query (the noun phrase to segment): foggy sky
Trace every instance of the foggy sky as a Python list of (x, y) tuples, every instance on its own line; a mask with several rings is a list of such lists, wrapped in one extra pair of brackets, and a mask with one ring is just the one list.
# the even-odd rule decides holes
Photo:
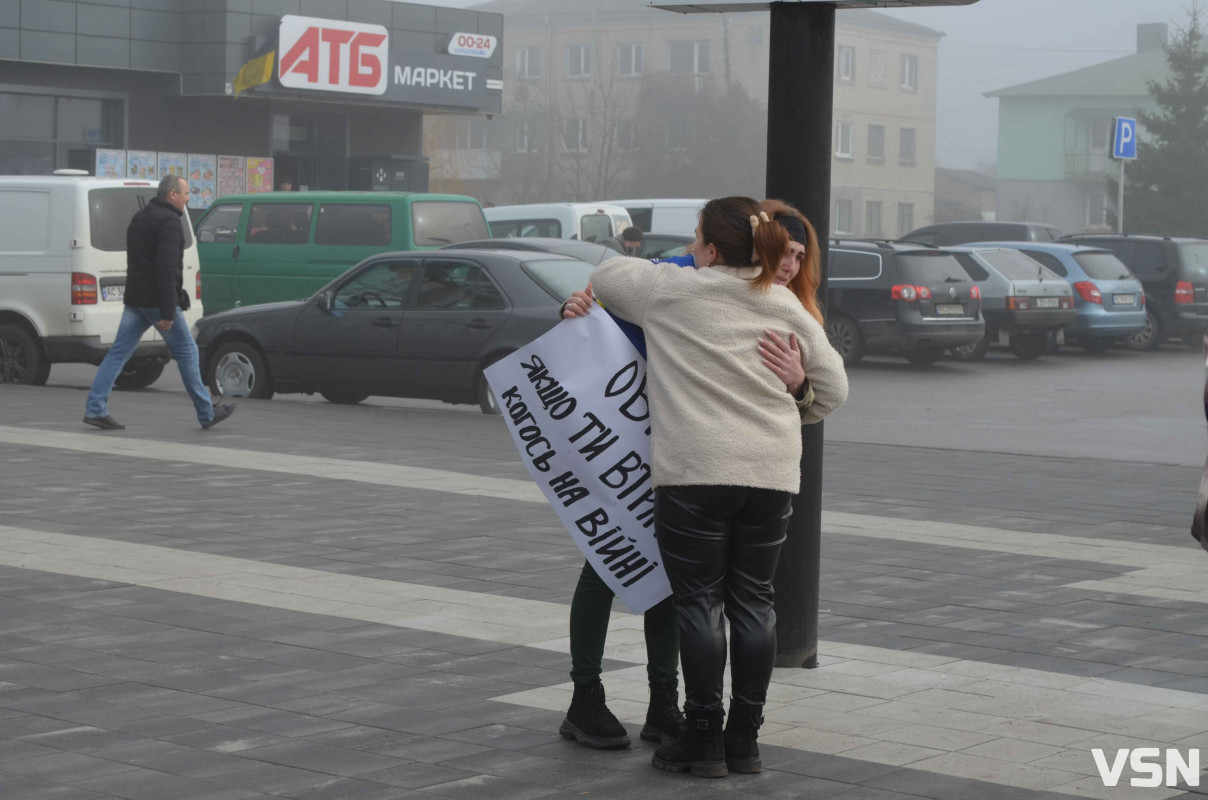
[[(1135, 51), (1136, 26), (1140, 23), (1165, 22), (1173, 25), (1185, 25), (1190, 0), (982, 0), (971, 6), (879, 10), (946, 33), (940, 45), (937, 156), (940, 167), (972, 168), (995, 162), (997, 146), (997, 100), (982, 98), (984, 93), (1126, 56)], [(481, 0), (436, 0), (431, 4), (458, 7), (472, 6)]]

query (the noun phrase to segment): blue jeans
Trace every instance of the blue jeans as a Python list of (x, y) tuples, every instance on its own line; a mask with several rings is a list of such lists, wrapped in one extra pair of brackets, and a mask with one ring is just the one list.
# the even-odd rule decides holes
[[(86, 417), (108, 417), (107, 400), (116, 380), (135, 351), (143, 334), (163, 317), (158, 308), (125, 306), (113, 344), (99, 366), (87, 399)], [(183, 383), (194, 404), (199, 422), (205, 424), (213, 419), (213, 409), (210, 394), (200, 375), (198, 349), (179, 306), (175, 311), (174, 324), (168, 331), (159, 331), (167, 344), (173, 358), (177, 363)]]

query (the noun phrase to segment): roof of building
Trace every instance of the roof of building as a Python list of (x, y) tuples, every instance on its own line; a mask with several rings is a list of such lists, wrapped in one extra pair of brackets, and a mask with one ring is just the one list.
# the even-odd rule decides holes
[[(490, 0), (470, 8), (475, 11), (505, 14), (505, 23), (508, 18), (548, 18), (551, 23), (561, 25), (574, 21), (587, 21), (592, 24), (601, 17), (610, 18), (648, 17), (654, 14), (662, 15), (671, 21), (678, 15), (650, 7), (649, 0)], [(941, 32), (885, 14), (869, 10), (840, 10), (837, 16), (837, 24), (879, 29), (926, 38), (938, 39), (944, 36)]]
[(1169, 75), (1165, 50), (1156, 48), (1070, 72), (986, 93), (985, 97), (1029, 97), (1052, 96), (1104, 97), (1149, 97), (1148, 81), (1165, 82)]
[(937, 178), (944, 177), (982, 191), (994, 191), (998, 185), (995, 177), (971, 170), (943, 168), (937, 166), (936, 171)]

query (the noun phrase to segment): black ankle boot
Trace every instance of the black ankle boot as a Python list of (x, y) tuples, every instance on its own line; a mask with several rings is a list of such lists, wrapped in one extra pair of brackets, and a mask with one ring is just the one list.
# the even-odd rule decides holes
[(758, 730), (763, 722), (762, 706), (752, 705), (731, 698), (730, 713), (724, 731), (725, 757), (728, 768), (735, 773), (750, 774), (761, 772), (762, 766), (757, 741)]
[(689, 771), (694, 775), (708, 778), (725, 777), (728, 773), (722, 724), (724, 714), (720, 706), (709, 710), (687, 710), (684, 732), (676, 741), (658, 748), (651, 761), (655, 768), (675, 772)]
[(573, 699), (559, 732), (563, 737), (588, 747), (600, 749), (618, 749), (628, 747), (631, 743), (625, 729), (606, 706), (604, 689), (601, 681), (597, 680), (589, 684), (575, 685)]
[(678, 704), (678, 685), (674, 682), (650, 682), (650, 699), (645, 724), (641, 731), (640, 738), (646, 741), (666, 744), (676, 739), (683, 733), (685, 717)]

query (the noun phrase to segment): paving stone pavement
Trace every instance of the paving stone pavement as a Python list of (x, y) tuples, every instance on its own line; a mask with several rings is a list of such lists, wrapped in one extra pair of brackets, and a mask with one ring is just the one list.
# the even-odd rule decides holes
[[(548, 508), (521, 495), (526, 477), (499, 420), (440, 410), (245, 402), (225, 428), (197, 432), (180, 397), (156, 392), (121, 393), (125, 434), (98, 434), (73, 425), (83, 398), (79, 391), (0, 386), (0, 798), (474, 798), (750, 796), (891, 800), (895, 798), (1172, 797), (1187, 788), (1135, 789), (1101, 785), (1090, 748), (1208, 745), (1208, 616), (1185, 524), (1199, 476), (1190, 468), (859, 444), (828, 444), (821, 668), (777, 671), (767, 714), (764, 775), (705, 782), (651, 770), (647, 745), (605, 754), (573, 746), (556, 735), (568, 696), (565, 611), (582, 560)], [(640, 621), (617, 607), (606, 666), (611, 704), (636, 735), (645, 700)]]

